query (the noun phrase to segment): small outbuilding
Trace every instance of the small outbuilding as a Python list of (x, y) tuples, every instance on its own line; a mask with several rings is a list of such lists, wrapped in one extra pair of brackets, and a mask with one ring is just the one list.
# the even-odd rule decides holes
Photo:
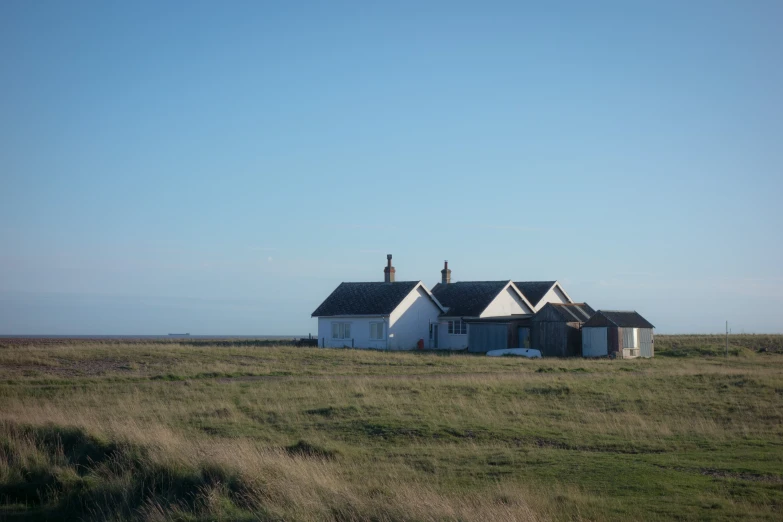
[(531, 340), (530, 347), (540, 350), (542, 355), (546, 357), (560, 357), (579, 356), (582, 352), (581, 326), (596, 312), (586, 303), (554, 303), (550, 302), (543, 306), (531, 319)]
[(582, 325), (582, 356), (587, 357), (599, 357), (606, 356), (614, 358), (632, 358), (641, 357), (650, 358), (654, 356), (654, 338), (653, 334), (654, 326), (648, 321), (635, 311), (612, 311), (600, 310)]
[(529, 330), (531, 314), (518, 314), (501, 317), (478, 318), (466, 320), (468, 327), (468, 352), (485, 353), (492, 350), (526, 347), (527, 338), (518, 336), (522, 331)]

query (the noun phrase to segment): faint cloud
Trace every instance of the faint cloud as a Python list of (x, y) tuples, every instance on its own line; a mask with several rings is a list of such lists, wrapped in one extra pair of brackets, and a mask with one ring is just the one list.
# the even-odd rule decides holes
[(331, 229), (346, 230), (398, 230), (401, 228), (395, 225), (379, 224), (341, 224), (327, 223), (322, 225), (322, 227)]
[(271, 257), (270, 255), (267, 259), (268, 264), (269, 263), (272, 263), (273, 261), (272, 255)]
[(466, 225), (464, 228), (479, 230), (488, 230), (511, 231), (536, 232), (547, 232), (557, 230), (556, 228), (548, 227), (535, 227), (512, 225), (493, 225), (487, 224), (483, 225)]

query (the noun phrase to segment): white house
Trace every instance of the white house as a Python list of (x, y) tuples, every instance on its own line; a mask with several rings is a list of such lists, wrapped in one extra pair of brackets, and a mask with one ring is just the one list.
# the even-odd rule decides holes
[(318, 318), (318, 333), (319, 347), (349, 347), (400, 350), (415, 350), (420, 340), (426, 343), (429, 333), (430, 324), (437, 321), (444, 308), (421, 281), (394, 282), (394, 271), (389, 254), (384, 282), (341, 283), (311, 315)]
[(442, 279), (430, 292), (421, 281), (395, 282), (395, 269), (388, 254), (384, 275), (384, 282), (341, 283), (313, 313), (318, 319), (318, 345), (324, 347), (348, 347), (405, 350), (414, 349), (422, 339), (426, 348), (460, 350), (468, 347), (469, 322), (509, 317), (516, 321), (528, 319), (547, 303), (572, 303), (571, 299), (557, 281), (516, 283), (511, 280), (451, 282), (451, 272), (446, 261), (441, 273)]

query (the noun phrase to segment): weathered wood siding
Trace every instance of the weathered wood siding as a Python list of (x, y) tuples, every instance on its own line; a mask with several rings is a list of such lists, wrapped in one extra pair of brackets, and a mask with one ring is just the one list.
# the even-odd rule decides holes
[(622, 332), (622, 328), (612, 327), (608, 327), (607, 332), (607, 341), (608, 355), (611, 357), (617, 357), (619, 351), (620, 357), (622, 348), (621, 344), (623, 339)]
[(654, 356), (654, 343), (653, 330), (648, 328), (639, 328), (638, 331), (639, 339), (640, 357), (650, 358)]
[(543, 356), (563, 357), (576, 356), (581, 354), (581, 333), (579, 327), (579, 323), (571, 323), (548, 321), (534, 321), (532, 327), (532, 338), (531, 347), (540, 350)]
[(544, 308), (535, 315), (531, 322), (531, 348), (541, 350), (543, 356), (565, 357), (582, 355), (581, 322), (565, 322), (560, 314), (550, 306)]
[(519, 327), (517, 337), (518, 341), (515, 347), (524, 348), (531, 348), (531, 327)]
[(562, 346), (566, 345), (565, 323), (552, 322), (546, 321), (535, 321), (532, 326), (532, 348), (540, 350), (543, 356), (561, 356)]
[(490, 350), (501, 349), (505, 349), (509, 347), (509, 326), (505, 324), (471, 323), (468, 332), (468, 352), (486, 352)]
[(581, 323), (567, 323), (566, 329), (567, 337), (567, 356), (580, 356), (581, 354), (582, 339), (581, 328)]

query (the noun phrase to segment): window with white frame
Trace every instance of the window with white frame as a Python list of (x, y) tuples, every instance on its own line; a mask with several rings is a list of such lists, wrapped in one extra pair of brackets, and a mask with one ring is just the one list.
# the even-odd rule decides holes
[(370, 322), (370, 340), (383, 340), (384, 336), (383, 337), (384, 329), (384, 322)]
[(351, 339), (351, 323), (341, 323), (334, 322), (332, 325), (332, 339)]
[(448, 323), (448, 334), (464, 335), (468, 334), (467, 333), (467, 325), (464, 321), (458, 320), (449, 320)]

